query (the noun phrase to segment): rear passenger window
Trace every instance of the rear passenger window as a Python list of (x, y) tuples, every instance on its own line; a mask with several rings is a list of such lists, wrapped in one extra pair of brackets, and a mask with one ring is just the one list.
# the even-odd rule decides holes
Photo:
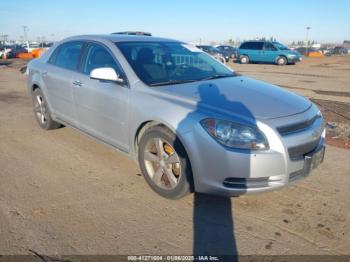
[(238, 48), (241, 49), (248, 49), (247, 46), (248, 48), (248, 43), (245, 43), (241, 44), (242, 45)]
[(259, 50), (262, 50), (263, 48), (263, 42), (245, 42), (247, 43), (243, 43), (240, 48), (241, 49)]
[(258, 50), (262, 50), (263, 48), (263, 42), (252, 42), (253, 44), (253, 48), (251, 49)]
[(82, 42), (69, 42), (63, 44), (56, 49), (50, 58), (49, 63), (70, 70), (78, 70), (80, 55), (83, 44)]

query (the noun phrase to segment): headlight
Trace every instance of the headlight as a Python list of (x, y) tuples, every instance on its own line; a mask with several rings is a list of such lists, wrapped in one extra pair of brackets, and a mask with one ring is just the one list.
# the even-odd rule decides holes
[(294, 54), (290, 54), (288, 55), (287, 56), (287, 57), (292, 58), (296, 57), (296, 55)]
[(215, 119), (205, 119), (200, 122), (203, 128), (217, 141), (223, 145), (228, 147), (241, 149), (260, 150), (265, 150), (269, 149), (268, 143), (265, 137), (257, 128), (249, 126), (239, 124), (228, 121)]

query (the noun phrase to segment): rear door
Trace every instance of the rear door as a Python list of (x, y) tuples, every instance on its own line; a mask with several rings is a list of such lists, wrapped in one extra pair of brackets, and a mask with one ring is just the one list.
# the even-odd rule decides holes
[(79, 128), (111, 145), (115, 146), (125, 151), (128, 151), (128, 109), (130, 88), (110, 81), (103, 81), (90, 78), (90, 74), (93, 69), (104, 67), (110, 67), (114, 69), (118, 75), (125, 76), (118, 62), (112, 53), (107, 47), (100, 43), (94, 42), (89, 42), (83, 55), (82, 63), (80, 69), (82, 73), (75, 80), (76, 84), (73, 91), (79, 122)]
[(264, 60), (264, 52), (263, 48), (264, 42), (251, 42), (253, 43), (253, 47), (252, 45), (254, 52), (253, 50), (254, 55), (254, 59), (253, 60), (257, 62), (263, 62)]
[(77, 120), (72, 91), (72, 82), (78, 73), (78, 67), (80, 60), (83, 47), (83, 42), (79, 41), (75, 41), (73, 42), (66, 42), (56, 48), (56, 49), (50, 58), (47, 65), (47, 71), (42, 72), (42, 78), (45, 84), (48, 96), (47, 99), (49, 101), (50, 107), (54, 114), (60, 119), (64, 121), (75, 125)]
[(243, 47), (243, 50), (240, 50), (240, 54), (245, 54), (249, 56), (250, 61), (254, 61), (258, 62), (261, 61), (262, 57), (262, 54), (263, 42), (257, 42), (253, 41), (255, 42), (246, 42)]

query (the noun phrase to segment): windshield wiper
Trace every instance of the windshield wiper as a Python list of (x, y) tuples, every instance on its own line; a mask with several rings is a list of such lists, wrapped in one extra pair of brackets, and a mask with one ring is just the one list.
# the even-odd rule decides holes
[(200, 79), (181, 80), (172, 80), (161, 82), (149, 84), (151, 86), (156, 86), (171, 85), (187, 83), (199, 81), (202, 81), (216, 79), (229, 77), (233, 77), (237, 75), (234, 74), (230, 75), (219, 74), (217, 74), (206, 78)]
[(201, 79), (201, 81), (210, 80), (222, 78), (231, 77), (237, 76), (234, 74), (230, 75), (224, 74), (226, 75), (220, 74), (215, 74), (217, 75), (213, 75), (209, 77)]
[(197, 80), (192, 79), (190, 80), (171, 80), (157, 83), (149, 84), (151, 86), (158, 86), (178, 84), (193, 82), (199, 81)]

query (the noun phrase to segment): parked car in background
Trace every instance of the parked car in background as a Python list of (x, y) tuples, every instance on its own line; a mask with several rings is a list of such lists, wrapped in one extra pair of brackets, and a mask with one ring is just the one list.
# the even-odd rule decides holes
[(334, 54), (334, 49), (332, 48), (320, 48), (319, 51), (321, 51), (324, 55), (325, 56), (330, 56)]
[(40, 45), (42, 48), (48, 48), (52, 46), (53, 46), (54, 43), (52, 42), (45, 42)]
[(139, 35), (148, 36), (152, 36), (152, 34), (148, 32), (136, 31), (126, 31), (122, 32), (116, 32), (111, 34), (127, 35)]
[(318, 58), (323, 57), (326, 56), (319, 50), (315, 50), (317, 51), (310, 51), (308, 54), (309, 57), (320, 57)]
[(27, 48), (26, 50), (23, 46), (19, 45), (14, 45), (13, 47), (12, 45), (11, 51), (9, 53), (9, 58), (15, 58), (18, 54), (23, 53), (28, 53)]
[(231, 59), (235, 60), (238, 56), (238, 50), (232, 46), (228, 45), (217, 45), (219, 46), (214, 46), (222, 52), (226, 60), (227, 63), (229, 59)]
[(28, 51), (26, 52), (30, 53), (35, 49), (40, 48), (40, 43), (36, 42), (31, 42), (33, 43), (28, 43), (23, 45), (23, 47)]
[(347, 48), (341, 46), (338, 46), (334, 47), (333, 51), (335, 55), (344, 55), (349, 53)]
[(314, 48), (310, 47), (309, 48), (303, 47), (299, 47), (297, 50), (299, 53), (305, 56), (314, 57), (323, 57), (325, 54), (319, 49)]
[(230, 196), (263, 192), (280, 188), (305, 177), (323, 161), (325, 149), (325, 122), (319, 109), (310, 100), (273, 85), (239, 75), (209, 55), (194, 46), (175, 40), (144, 36), (110, 35), (72, 37), (62, 41), (41, 56), (28, 64), (28, 90), (32, 98), (34, 115), (40, 127), (45, 130), (58, 128), (62, 125), (71, 126), (110, 146), (124, 152), (137, 162), (147, 183), (157, 193), (168, 198), (181, 198), (192, 191)]
[(302, 55), (306, 56), (309, 54), (306, 52), (313, 50), (310, 48), (307, 49), (306, 47), (299, 47), (295, 50)]
[(5, 52), (6, 54), (6, 58), (15, 58), (18, 53), (27, 53), (27, 51), (23, 46), (15, 44), (16, 45), (9, 45), (1, 46), (0, 49), (0, 58), (5, 58)]
[(251, 62), (255, 62), (274, 63), (280, 65), (293, 64), (302, 60), (302, 56), (297, 52), (289, 49), (289, 48), (278, 42), (262, 41), (246, 41), (240, 45), (238, 50), (239, 56), (239, 61), (243, 64), (247, 64)]
[(3, 45), (5, 46), (1, 46), (0, 49), (0, 59), (2, 59), (6, 57), (6, 58), (10, 58), (11, 46)]
[(197, 45), (196, 47), (202, 50), (212, 56), (216, 59), (223, 63), (228, 62), (224, 56), (223, 52), (222, 52), (217, 48), (214, 47), (210, 45)]

